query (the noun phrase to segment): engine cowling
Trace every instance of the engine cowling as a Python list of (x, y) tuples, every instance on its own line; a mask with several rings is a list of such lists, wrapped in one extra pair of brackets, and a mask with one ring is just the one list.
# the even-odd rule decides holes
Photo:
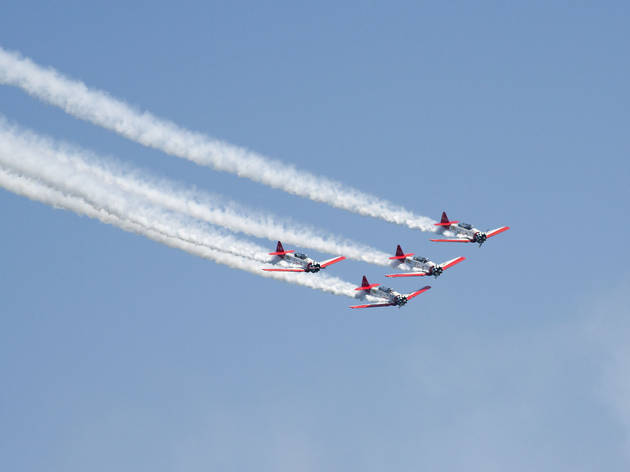
[(484, 233), (476, 233), (474, 237), (475, 242), (482, 244), (487, 240), (487, 235)]

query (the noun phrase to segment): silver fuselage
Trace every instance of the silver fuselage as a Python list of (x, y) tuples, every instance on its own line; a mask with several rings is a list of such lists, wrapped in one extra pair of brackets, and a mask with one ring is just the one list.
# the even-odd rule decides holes
[(365, 291), (369, 295), (385, 300), (395, 305), (401, 306), (407, 303), (407, 298), (403, 295), (399, 293), (388, 287), (379, 286), (377, 287), (372, 287), (369, 291)]
[(300, 253), (289, 253), (282, 256), (282, 259), (290, 264), (294, 264), (303, 268), (307, 271), (316, 272), (320, 270), (320, 264), (304, 254)]
[(446, 231), (450, 231), (456, 235), (461, 236), (468, 238), (473, 242), (477, 242), (481, 245), (486, 240), (486, 236), (484, 232), (476, 228), (469, 224), (459, 222), (461, 223), (452, 224), (447, 227), (442, 227), (441, 233)]
[(438, 265), (438, 264), (423, 257), (413, 256), (409, 256), (402, 260), (397, 261), (398, 263), (393, 266), (404, 264), (409, 267), (413, 270), (415, 269), (419, 271), (424, 272), (428, 274), (433, 274), (433, 272)]

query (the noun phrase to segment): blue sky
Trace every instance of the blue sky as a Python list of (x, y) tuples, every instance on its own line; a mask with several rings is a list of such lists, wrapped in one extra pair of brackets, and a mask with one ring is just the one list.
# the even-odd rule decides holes
[[(200, 3), (56, 2), (7, 2), (0, 17), (1, 45), (177, 123), (352, 185), (437, 219), (444, 208), (450, 216), (486, 228), (508, 224), (512, 229), (481, 248), (430, 244), (430, 235), (338, 210), (165, 155), (78, 120), (11, 87), (0, 87), (0, 112), (21, 125), (124, 160), (153, 173), (308, 222), (390, 252), (397, 246), (439, 261), (463, 254), (468, 259), (432, 283), (433, 289), (400, 310), (348, 310), (351, 300), (234, 271), (109, 226), (0, 191), (0, 209), (4, 216), (0, 284), (0, 465), (7, 470), (300, 470), (611, 470), (627, 470), (630, 460), (629, 275), (626, 249), (628, 190), (628, 6), (623, 2), (533, 2), (518, 7), (497, 2), (319, 4)], [(333, 273), (358, 284), (362, 274), (382, 283), (386, 268), (347, 261), (335, 267)], [(389, 284), (406, 292), (424, 283), (406, 279)]]

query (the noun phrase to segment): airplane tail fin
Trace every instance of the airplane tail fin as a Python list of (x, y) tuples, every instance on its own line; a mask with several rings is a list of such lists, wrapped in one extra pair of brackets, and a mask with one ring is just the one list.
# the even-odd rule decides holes
[(279, 240), (277, 243), (276, 251), (268, 254), (271, 255), (283, 256), (286, 254), (294, 252), (294, 250), (291, 250), (285, 251), (281, 242)]
[(440, 223), (436, 223), (433, 225), (438, 226), (442, 226), (447, 227), (451, 225), (451, 224), (455, 224), (459, 222), (460, 221), (450, 221), (448, 217), (445, 212), (443, 210)]
[(413, 253), (405, 254), (402, 249), (400, 245), (397, 245), (396, 253), (395, 256), (388, 258), (391, 260), (401, 260), (411, 256), (415, 254)]
[(364, 275), (362, 279), (362, 285), (354, 289), (358, 291), (364, 290), (369, 291), (371, 288), (379, 286), (381, 284), (370, 284), (367, 279), (365, 275)]

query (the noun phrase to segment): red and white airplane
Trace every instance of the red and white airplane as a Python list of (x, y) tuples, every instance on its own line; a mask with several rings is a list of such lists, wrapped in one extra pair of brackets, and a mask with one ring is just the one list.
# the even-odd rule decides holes
[(478, 243), (480, 247), (487, 239), (510, 229), (508, 226), (501, 227), (490, 231), (482, 231), (467, 223), (461, 223), (458, 221), (450, 221), (445, 212), (443, 211), (440, 223), (434, 224), (439, 227), (439, 233), (443, 233), (446, 231), (450, 231), (454, 233), (459, 237), (447, 239), (432, 239), (430, 241), (441, 242)]
[(342, 256), (333, 258), (322, 262), (317, 262), (302, 253), (297, 253), (293, 250), (284, 250), (282, 243), (278, 240), (276, 251), (268, 254), (270, 255), (277, 256), (291, 264), (295, 264), (301, 267), (299, 268), (266, 268), (261, 270), (267, 271), (284, 272), (306, 272), (315, 273), (335, 263), (345, 260), (346, 258)]
[(361, 308), (396, 306), (400, 307), (406, 304), (409, 300), (430, 289), (430, 286), (426, 286), (419, 290), (408, 294), (401, 294), (388, 287), (380, 286), (380, 284), (370, 284), (364, 274), (362, 281), (362, 285), (356, 288), (357, 291), (363, 291), (363, 293), (379, 298), (383, 299), (387, 302), (359, 305), (349, 307), (354, 309)]
[(399, 277), (432, 276), (437, 277), (442, 274), (443, 271), (465, 260), (465, 257), (460, 257), (438, 264), (423, 257), (414, 256), (414, 253), (405, 254), (400, 245), (398, 245), (395, 256), (388, 259), (395, 261), (396, 267), (404, 264), (413, 268), (412, 272), (393, 274), (387, 274), (386, 277), (394, 278)]

